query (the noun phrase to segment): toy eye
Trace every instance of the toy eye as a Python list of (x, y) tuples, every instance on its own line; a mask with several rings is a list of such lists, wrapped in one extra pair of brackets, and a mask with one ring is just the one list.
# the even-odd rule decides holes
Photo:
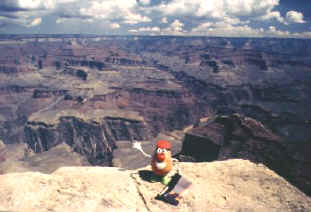
[(162, 152), (165, 153), (168, 151), (166, 149), (162, 149)]
[(161, 148), (158, 148), (157, 150), (157, 154), (158, 152), (159, 154), (164, 152), (163, 151)]

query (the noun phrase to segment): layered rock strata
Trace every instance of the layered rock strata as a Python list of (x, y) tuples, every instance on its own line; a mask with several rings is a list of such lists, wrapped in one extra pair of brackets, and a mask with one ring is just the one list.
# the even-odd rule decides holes
[(76, 152), (86, 157), (91, 164), (96, 165), (111, 165), (113, 151), (116, 147), (116, 141), (125, 140), (133, 141), (134, 140), (140, 141), (149, 139), (148, 128), (142, 117), (135, 113), (130, 111), (126, 113), (119, 111), (112, 111), (96, 110), (83, 113), (78, 113), (72, 109), (67, 111), (56, 112), (50, 111), (31, 116), (25, 128), (25, 132), (26, 142), (33, 151), (37, 153), (47, 151), (53, 147), (62, 143), (66, 143), (68, 145)]
[(194, 161), (198, 162), (230, 159), (235, 158), (240, 158), (249, 160), (256, 163), (262, 163), (288, 180), (300, 189), (311, 196), (310, 159), (310, 149), (308, 149), (309, 142), (301, 143), (292, 143), (290, 145), (270, 129), (266, 127), (260, 122), (254, 119), (237, 114), (230, 116), (220, 116), (210, 122), (205, 122), (194, 128), (187, 133), (184, 140), (182, 150), (178, 157), (183, 161)]

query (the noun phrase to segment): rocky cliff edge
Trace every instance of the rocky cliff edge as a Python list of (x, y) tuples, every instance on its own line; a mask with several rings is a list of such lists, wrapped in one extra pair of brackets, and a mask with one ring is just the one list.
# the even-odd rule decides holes
[[(181, 163), (177, 164), (184, 176), (194, 183), (178, 206), (172, 206), (153, 198), (163, 189), (162, 184), (144, 181), (139, 174), (139, 170), (131, 171), (110, 167), (66, 167), (60, 168), (51, 174), (44, 174), (37, 172), (11, 173), (0, 176), (0, 211), (70, 211), (81, 212), (88, 211), (92, 212), (105, 211), (221, 211), (311, 211), (311, 199), (272, 171), (263, 165), (250, 162), (246, 160), (236, 159), (207, 163)], [(140, 170), (150, 170), (149, 166)]]

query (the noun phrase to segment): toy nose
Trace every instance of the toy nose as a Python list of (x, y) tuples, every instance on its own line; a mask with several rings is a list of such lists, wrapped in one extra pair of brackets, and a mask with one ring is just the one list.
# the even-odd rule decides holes
[(165, 157), (166, 156), (162, 153), (156, 155), (157, 161), (161, 162), (164, 161)]

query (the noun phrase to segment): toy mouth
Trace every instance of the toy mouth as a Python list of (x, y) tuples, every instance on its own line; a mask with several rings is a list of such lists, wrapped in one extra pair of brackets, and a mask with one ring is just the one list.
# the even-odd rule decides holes
[(158, 170), (161, 170), (165, 168), (166, 167), (166, 163), (164, 162), (156, 162), (155, 164)]
[(161, 153), (162, 154), (156, 154), (157, 163), (158, 162), (163, 162), (165, 159), (165, 155)]

